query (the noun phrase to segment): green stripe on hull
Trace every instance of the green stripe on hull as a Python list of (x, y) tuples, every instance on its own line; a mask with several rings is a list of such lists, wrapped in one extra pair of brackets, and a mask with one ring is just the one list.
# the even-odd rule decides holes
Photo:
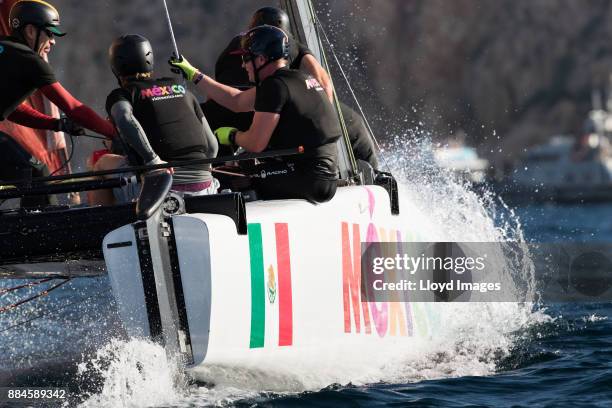
[(248, 224), (248, 233), (250, 257), (251, 289), (251, 319), (250, 342), (250, 348), (260, 348), (264, 346), (265, 326), (265, 298), (264, 275), (263, 253), (262, 234), (261, 224)]

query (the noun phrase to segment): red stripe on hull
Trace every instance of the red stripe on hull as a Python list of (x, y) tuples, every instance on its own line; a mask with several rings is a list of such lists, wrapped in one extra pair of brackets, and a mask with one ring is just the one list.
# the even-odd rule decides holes
[(279, 346), (292, 346), (293, 338), (292, 295), (291, 269), (288, 230), (288, 225), (284, 222), (275, 224), (278, 275), (279, 317)]

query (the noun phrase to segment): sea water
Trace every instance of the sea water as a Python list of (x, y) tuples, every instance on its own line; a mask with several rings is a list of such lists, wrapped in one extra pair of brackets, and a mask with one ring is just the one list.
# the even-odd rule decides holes
[[(365, 350), (358, 361), (336, 361), (332, 364), (279, 366), (268, 372), (227, 367), (215, 373), (220, 381), (216, 386), (192, 383), (184, 375), (179, 364), (168, 357), (160, 346), (141, 340), (127, 338), (120, 324), (106, 277), (73, 280), (44, 298), (0, 315), (0, 384), (22, 386), (68, 386), (73, 396), (66, 406), (80, 405), (85, 407), (156, 406), (188, 407), (213, 405), (322, 406), (393, 404), (423, 406), (547, 406), (612, 405), (611, 390), (607, 380), (611, 374), (612, 328), (608, 318), (612, 310), (608, 304), (569, 304), (553, 306), (537, 306), (532, 303), (435, 304), (442, 329), (431, 337), (412, 343), (409, 349)], [(612, 226), (604, 220), (612, 206), (576, 207), (525, 207), (513, 210), (492, 194), (477, 194), (428, 160), (429, 143), (405, 143), (416, 138), (407, 135), (389, 147), (384, 161), (398, 178), (401, 192), (401, 212), (419, 221), (420, 240), (465, 242), (551, 240), (612, 240)], [(534, 271), (525, 254), (508, 252), (506, 261), (514, 266), (512, 280), (533, 288)], [(1, 298), (3, 306), (19, 298), (13, 293)], [(20, 282), (4, 280), (0, 284), (7, 288)], [(37, 293), (33, 287), (25, 292)]]

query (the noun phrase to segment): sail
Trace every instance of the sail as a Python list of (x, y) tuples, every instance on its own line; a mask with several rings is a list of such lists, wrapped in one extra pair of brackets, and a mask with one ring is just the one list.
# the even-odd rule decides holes
[[(311, 51), (314, 56), (329, 73), (330, 71), (325, 56), (325, 52), (317, 29), (318, 23), (311, 0), (280, 0), (281, 7), (288, 13), (292, 34), (296, 40), (306, 45)], [(351, 163), (352, 151), (349, 151), (350, 143), (343, 120), (339, 112), (339, 119), (342, 123), (344, 137), (338, 141), (338, 160), (341, 176), (344, 179), (352, 178), (357, 169)], [(340, 106), (336, 103), (336, 111)]]
[[(14, 124), (8, 120), (0, 121), (0, 132), (7, 134), (21, 145), (28, 152), (46, 165), (51, 172), (61, 167), (66, 156), (66, 144), (62, 133), (42, 130), (36, 130)], [(34, 109), (52, 116), (58, 116), (58, 109), (53, 105), (37, 90), (27, 101)], [(12, 6), (17, 0), (0, 1), (0, 35), (7, 35), (9, 31), (8, 23), (10, 10)]]

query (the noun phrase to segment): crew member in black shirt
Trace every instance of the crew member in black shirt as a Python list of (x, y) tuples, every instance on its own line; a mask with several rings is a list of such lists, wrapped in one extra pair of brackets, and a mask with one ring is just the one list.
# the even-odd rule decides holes
[[(3, 86), (0, 96), (0, 121), (7, 119), (18, 124), (33, 128), (60, 131), (78, 135), (84, 133), (80, 125), (112, 138), (115, 134), (112, 124), (98, 116), (95, 112), (72, 96), (57, 80), (49, 63), (45, 60), (55, 42), (55, 36), (59, 37), (66, 34), (60, 30), (59, 13), (52, 5), (40, 0), (20, 0), (13, 5), (9, 14), (11, 37), (0, 37), (0, 69)], [(37, 88), (69, 117), (58, 119), (44, 114), (34, 109), (24, 102)]]
[[(108, 112), (119, 132), (120, 138), (127, 146), (126, 156), (107, 154), (96, 163), (96, 170), (104, 170), (128, 165), (155, 164), (187, 160), (215, 158), (218, 148), (218, 143), (202, 113), (196, 97), (180, 82), (172, 78), (152, 79), (154, 60), (152, 47), (147, 39), (139, 35), (124, 35), (115, 40), (108, 51), (112, 69), (121, 86), (110, 93), (105, 104)], [(215, 193), (219, 185), (217, 180), (212, 177), (210, 165), (179, 166), (174, 170), (172, 190), (184, 195), (202, 195)], [(128, 201), (135, 198), (138, 190), (129, 186), (114, 193), (120, 201)], [(94, 196), (94, 202), (101, 204), (111, 204), (112, 198), (107, 191)]]
[(182, 70), (186, 78), (192, 81), (212, 99), (235, 112), (255, 111), (253, 121), (248, 130), (242, 131), (228, 127), (219, 128), (215, 133), (222, 144), (231, 144), (243, 147), (248, 151), (259, 152), (268, 149), (279, 149), (303, 146), (306, 153), (285, 160), (276, 167), (266, 164), (257, 181), (258, 193), (264, 199), (287, 198), (303, 198), (316, 202), (330, 201), (336, 191), (338, 171), (336, 142), (342, 133), (334, 110), (322, 87), (314, 77), (287, 68), (289, 38), (285, 32), (276, 27), (264, 25), (251, 29), (243, 36), (241, 52), (244, 66), (251, 81), (258, 85), (254, 88), (244, 91), (218, 83), (189, 64), (186, 59), (171, 59), (170, 64)]
[[(316, 68), (320, 66), (313, 57), (311, 51), (301, 43), (296, 41), (290, 34), (288, 16), (283, 10), (272, 7), (265, 7), (256, 11), (251, 19), (248, 29), (263, 25), (271, 25), (280, 28), (289, 36), (289, 47), (288, 67), (292, 69), (300, 69), (302, 61), (306, 60), (303, 70), (318, 79), (331, 101), (332, 97), (331, 81), (327, 75), (321, 75)], [(242, 66), (242, 59), (240, 53), (242, 35), (236, 35), (218, 57), (215, 66), (215, 81), (243, 90), (253, 87), (254, 83), (250, 81), (246, 70)], [(234, 112), (222, 106), (212, 99), (208, 99), (201, 107), (210, 124), (212, 129), (230, 125), (241, 130), (248, 130), (253, 118), (253, 112)]]
[[(284, 10), (274, 7), (264, 7), (257, 10), (252, 17), (248, 29), (263, 25), (271, 25), (280, 28), (288, 34), (289, 40), (289, 50), (288, 67), (308, 73), (318, 80), (329, 99), (333, 104), (333, 84), (328, 74), (312, 54), (311, 50), (303, 44), (295, 40), (290, 34), (289, 18)], [(367, 128), (361, 115), (341, 101), (340, 106), (355, 157), (370, 163), (374, 169), (378, 169), (378, 161), (372, 135)], [(246, 72), (242, 67), (242, 62), (239, 53), (241, 35), (234, 37), (218, 58), (215, 67), (215, 81), (240, 89), (247, 89), (253, 86)], [(253, 117), (252, 113), (235, 113), (223, 107), (210, 98), (201, 107), (213, 130), (225, 126), (232, 126), (242, 130), (248, 129)]]
[[(60, 17), (58, 11), (49, 3), (38, 0), (21, 0), (14, 3), (9, 12), (9, 24), (10, 36), (0, 36), (0, 72), (2, 76), (2, 84), (0, 94), (0, 121), (8, 121), (31, 128), (65, 132), (71, 135), (83, 135), (84, 127), (111, 138), (115, 136), (115, 130), (111, 123), (98, 115), (90, 108), (72, 96), (58, 81), (51, 66), (47, 61), (48, 56), (55, 44), (55, 38), (65, 36), (60, 26)], [(50, 169), (26, 150), (13, 135), (0, 131), (0, 178), (4, 179), (37, 177), (49, 175)], [(68, 116), (60, 118), (50, 116), (33, 108), (26, 101), (36, 90), (40, 91), (43, 95)], [(41, 196), (21, 199), (21, 205), (25, 207), (32, 205), (43, 205), (56, 202), (54, 196)]]

